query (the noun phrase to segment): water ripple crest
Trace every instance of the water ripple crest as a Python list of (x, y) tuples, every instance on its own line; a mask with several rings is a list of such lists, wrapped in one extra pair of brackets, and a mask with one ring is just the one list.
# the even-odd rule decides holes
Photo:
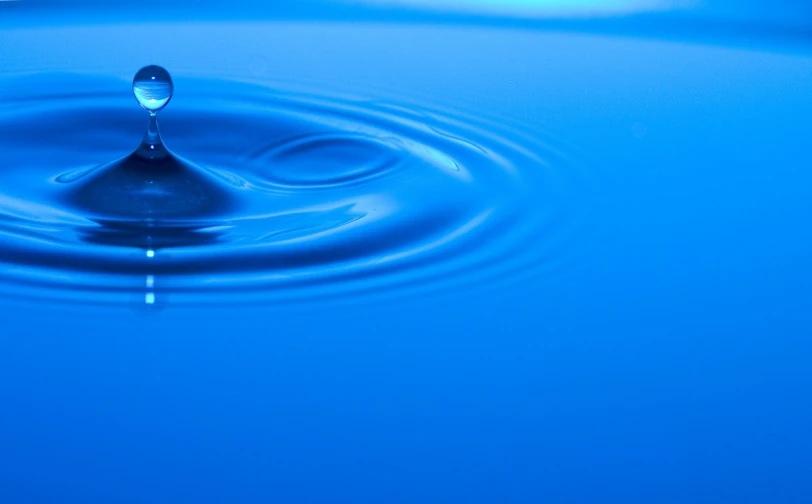
[[(4, 165), (0, 173), (0, 289), (11, 295), (89, 303), (213, 303), (328, 300), (365, 295), (506, 285), (509, 279), (548, 276), (567, 262), (567, 248), (579, 233), (583, 217), (576, 195), (587, 194), (573, 162), (541, 138), (493, 121), (404, 104), (314, 94), (244, 83), (188, 79), (186, 88), (161, 115), (162, 137), (174, 152), (198, 166), (214, 187), (208, 190), (201, 181), (179, 178), (157, 189), (131, 188), (138, 180), (102, 172), (105, 164), (131, 152), (143, 132), (144, 117), (127, 95), (127, 85), (115, 79), (74, 75), (32, 75), (0, 80), (5, 99), (0, 106), (0, 145)], [(155, 205), (153, 197), (170, 189), (170, 204)]]

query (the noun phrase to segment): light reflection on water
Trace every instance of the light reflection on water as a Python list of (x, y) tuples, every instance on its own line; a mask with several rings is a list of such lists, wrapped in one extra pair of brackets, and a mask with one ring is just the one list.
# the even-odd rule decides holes
[(450, 12), (466, 14), (514, 15), (524, 17), (580, 17), (625, 15), (644, 12), (678, 10), (688, 10), (700, 3), (700, 0), (355, 0), (348, 2), (378, 6), (396, 6), (440, 12)]

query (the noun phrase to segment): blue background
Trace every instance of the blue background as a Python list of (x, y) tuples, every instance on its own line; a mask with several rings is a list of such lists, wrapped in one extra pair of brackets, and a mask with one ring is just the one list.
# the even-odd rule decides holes
[(388, 92), (550, 131), (578, 158), (584, 184), (559, 198), (590, 209), (554, 273), (501, 289), (465, 290), (410, 297), (216, 307), (172, 306), (150, 315), (128, 306), (99, 308), (17, 298), (7, 288), (0, 304), (0, 502), (245, 503), (545, 502), (804, 503), (812, 500), (811, 258), (812, 251), (809, 135), (812, 110), (809, 8), (797, 2), (705, 2), (677, 11), (583, 19), (505, 13), (494, 17), (472, 10), (385, 9), (326, 2), (229, 2), (228, 9), (213, 2), (95, 4), (24, 0), (0, 5), (0, 75), (61, 69), (128, 77), (134, 68), (158, 60), (179, 76), (202, 75), (239, 80), (260, 56), (270, 79), (281, 78), (352, 90), (374, 97)]

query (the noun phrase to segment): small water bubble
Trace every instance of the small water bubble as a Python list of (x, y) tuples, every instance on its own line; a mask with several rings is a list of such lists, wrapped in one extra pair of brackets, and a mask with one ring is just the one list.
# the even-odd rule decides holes
[(133, 92), (140, 105), (151, 113), (155, 113), (165, 107), (170, 100), (173, 94), (173, 83), (170, 75), (168, 71), (162, 67), (155, 65), (151, 65), (142, 68), (136, 74), (133, 80)]
[(146, 254), (147, 258), (153, 258), (155, 254), (156, 253), (152, 250), (150, 249), (146, 251)]

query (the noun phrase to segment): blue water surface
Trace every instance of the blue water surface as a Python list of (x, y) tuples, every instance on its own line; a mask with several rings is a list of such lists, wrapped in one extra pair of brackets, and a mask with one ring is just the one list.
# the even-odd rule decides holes
[[(638, 2), (523, 2), (279, 2), (273, 6), (235, 1), (228, 11), (213, 2), (74, 3), (22, 0), (0, 3), (0, 473), (0, 503), (202, 503), (471, 503), (805, 503), (812, 500), (812, 340), (812, 210), (809, 138), (812, 110), (809, 8), (794, 2)], [(127, 164), (144, 136), (148, 115), (132, 97), (131, 77), (147, 64), (160, 64), (172, 73), (175, 95), (159, 116), (162, 137), (178, 164)]]

